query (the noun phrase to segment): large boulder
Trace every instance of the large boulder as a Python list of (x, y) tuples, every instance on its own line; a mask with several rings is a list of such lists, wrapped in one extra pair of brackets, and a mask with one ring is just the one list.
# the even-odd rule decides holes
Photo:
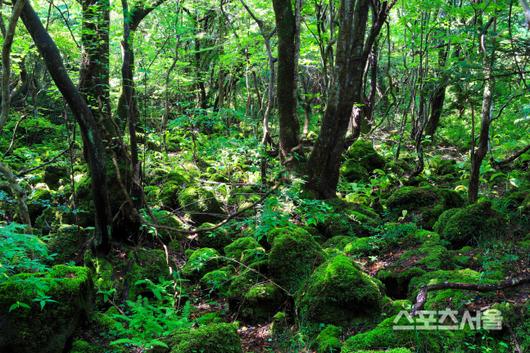
[(394, 220), (405, 215), (407, 220), (416, 222), (424, 228), (431, 229), (438, 218), (444, 211), (453, 208), (461, 207), (465, 204), (463, 198), (456, 192), (452, 190), (429, 187), (404, 186), (394, 191), (386, 200), (386, 206), (390, 215)]
[(282, 287), (291, 293), (296, 292), (302, 284), (305, 279), (310, 276), (314, 269), (324, 261), (324, 253), (321, 247), (307, 231), (298, 227), (287, 227), (275, 230), (275, 235), (272, 242), (272, 246), (268, 260), (269, 269), (272, 279)]
[(498, 239), (507, 233), (506, 224), (501, 214), (491, 208), (491, 203), (486, 201), (473, 204), (463, 208), (449, 210), (442, 213), (434, 226), (435, 231), (439, 233), (442, 239), (446, 240), (450, 243), (452, 248), (459, 248), (468, 245), (476, 245), (480, 242)]
[(12, 276), (0, 284), (0, 352), (35, 353), (52, 353), (63, 352), (66, 344), (78, 326), (88, 316), (93, 295), (93, 287), (89, 269), (85, 267), (58, 265), (46, 272), (29, 274), (25, 273)]
[(237, 329), (235, 325), (226, 323), (214, 323), (208, 325), (202, 326), (196, 329), (192, 329), (189, 333), (178, 334), (175, 338), (175, 344), (170, 353), (242, 353), (241, 342), (237, 333)]
[(379, 283), (361, 270), (351, 259), (343, 255), (338, 255), (320, 266), (307, 280), (306, 284), (298, 293), (295, 300), (301, 320), (307, 322), (332, 324), (340, 326), (346, 325), (356, 319), (372, 317), (380, 313), (382, 305), (382, 295)]

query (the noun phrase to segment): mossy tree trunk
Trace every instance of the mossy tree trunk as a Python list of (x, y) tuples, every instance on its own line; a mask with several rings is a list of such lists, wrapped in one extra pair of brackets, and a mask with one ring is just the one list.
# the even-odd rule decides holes
[[(374, 43), (391, 8), (395, 2), (375, 2), (375, 6), (366, 0), (341, 0), (339, 12), (339, 32), (337, 44), (333, 82), (329, 89), (327, 104), (318, 138), (308, 162), (307, 176), (308, 182), (305, 187), (318, 198), (324, 199), (336, 197), (336, 189), (338, 182), (341, 157), (346, 145), (346, 134), (350, 120), (354, 110), (358, 110), (362, 102), (363, 75), (370, 52)], [(368, 15), (370, 6), (372, 6), (373, 16), (372, 28), (367, 32)], [(356, 123), (357, 129), (361, 127), (360, 115), (359, 113)]]
[(21, 15), (22, 20), (43, 59), (50, 74), (56, 85), (66, 101), (79, 125), (85, 149), (85, 157), (87, 161), (91, 177), (93, 198), (95, 209), (96, 227), (96, 250), (105, 253), (110, 249), (110, 238), (111, 234), (110, 225), (111, 219), (110, 206), (107, 189), (107, 173), (105, 163), (106, 158), (104, 145), (99, 131), (97, 122), (88, 105), (68, 75), (57, 46), (46, 30), (29, 2), (26, 2)]

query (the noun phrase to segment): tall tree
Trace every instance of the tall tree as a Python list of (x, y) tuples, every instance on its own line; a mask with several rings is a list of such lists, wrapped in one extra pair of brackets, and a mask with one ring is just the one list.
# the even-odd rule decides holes
[[(492, 115), (494, 95), (495, 80), (493, 74), (493, 68), (495, 60), (496, 44), (495, 38), (491, 38), (491, 49), (487, 48), (487, 35), (490, 27), (495, 34), (497, 27), (497, 18), (495, 14), (481, 30), (479, 49), (482, 56), (482, 62), (484, 78), (484, 83), (481, 114), (481, 123), (478, 141), (475, 145), (474, 131), (472, 131), (471, 162), (471, 167), (468, 191), (468, 200), (471, 202), (476, 202), (478, 198), (478, 194), (480, 185), (480, 169), (483, 160), (489, 149), (489, 136), (492, 119)], [(481, 23), (480, 19), (478, 22)]]
[(277, 86), (277, 97), (279, 114), (280, 136), (280, 154), (283, 159), (287, 159), (291, 153), (299, 144), (300, 126), (296, 110), (297, 108), (297, 71), (299, 51), (300, 20), (301, 0), (295, 0), (293, 10), (293, 1), (289, 0), (273, 0), (273, 5), (276, 23), (278, 42), (278, 63)]
[(105, 163), (106, 159), (104, 145), (99, 131), (97, 122), (88, 105), (68, 75), (57, 46), (44, 27), (30, 3), (26, 2), (21, 14), (22, 21), (32, 38), (53, 80), (66, 101), (79, 125), (85, 149), (85, 156), (87, 160), (90, 173), (93, 198), (95, 209), (96, 250), (103, 253), (107, 252), (110, 248), (111, 224), (111, 217), (110, 206), (107, 189), (107, 173)]
[[(362, 104), (363, 75), (371, 49), (395, 1), (341, 0), (339, 12), (339, 33), (337, 43), (333, 81), (329, 90), (327, 104), (318, 138), (308, 161), (307, 174), (308, 179), (306, 187), (318, 198), (336, 198), (336, 189), (338, 182), (342, 154), (346, 146), (346, 133), (354, 108)], [(368, 17), (370, 5), (373, 12), (373, 21), (370, 30), (367, 29)], [(356, 120), (357, 132), (360, 128), (360, 114)]]

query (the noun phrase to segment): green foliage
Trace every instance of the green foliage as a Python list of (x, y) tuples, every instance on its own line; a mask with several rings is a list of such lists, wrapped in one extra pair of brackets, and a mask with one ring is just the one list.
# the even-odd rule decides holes
[(25, 226), (15, 223), (11, 223), (7, 225), (0, 225), (0, 283), (13, 274), (24, 272), (42, 272), (48, 269), (45, 263), (53, 259), (53, 255), (49, 254), (46, 244), (37, 236), (32, 234), (25, 234)]
[(164, 340), (177, 330), (185, 329), (191, 327), (192, 323), (189, 318), (191, 309), (188, 302), (181, 308), (176, 307), (176, 301), (173, 295), (167, 292), (167, 287), (158, 286), (159, 290), (155, 290), (155, 300), (150, 300), (146, 298), (140, 297), (135, 301), (127, 301), (127, 311), (122, 314), (116, 314), (113, 316), (117, 321), (115, 327), (118, 338), (111, 343), (113, 345), (123, 345), (127, 347), (137, 347), (143, 349), (151, 350), (155, 347), (161, 347), (170, 348)]

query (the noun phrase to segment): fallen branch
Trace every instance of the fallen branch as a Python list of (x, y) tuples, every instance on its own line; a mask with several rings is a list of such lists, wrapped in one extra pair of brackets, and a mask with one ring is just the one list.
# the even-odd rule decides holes
[(492, 165), (495, 169), (500, 169), (506, 166), (514, 161), (527, 152), (530, 151), (530, 144), (529, 144), (512, 155), (500, 161), (496, 161), (492, 156), (490, 160), (490, 161)]
[(412, 315), (415, 315), (418, 311), (422, 309), (427, 299), (427, 295), (429, 291), (448, 289), (456, 289), (469, 290), (481, 292), (494, 291), (529, 283), (530, 283), (530, 274), (525, 274), (525, 275), (507, 279), (497, 284), (479, 284), (457, 283), (444, 282), (436, 284), (428, 285), (421, 287), (419, 292), (416, 298), (416, 302), (413, 307)]

